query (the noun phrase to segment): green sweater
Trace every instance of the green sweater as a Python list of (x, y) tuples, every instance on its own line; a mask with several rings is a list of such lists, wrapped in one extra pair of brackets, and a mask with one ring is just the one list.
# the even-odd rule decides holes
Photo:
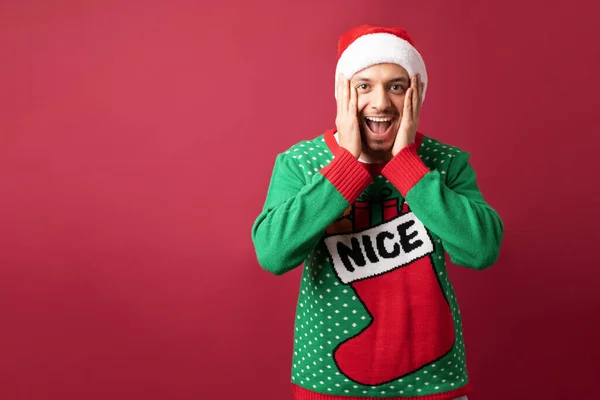
[(418, 133), (414, 144), (406, 147), (387, 163), (363, 164), (338, 144), (332, 129), (323, 135), (297, 144), (277, 156), (263, 210), (253, 224), (252, 235), (259, 265), (277, 276), (304, 264), (296, 315), (292, 374), (291, 378), (296, 399), (318, 400), (354, 397), (361, 398), (388, 398), (451, 399), (468, 393), (471, 387), (468, 377), (459, 308), (446, 271), (445, 253), (455, 265), (484, 270), (497, 260), (503, 233), (503, 224), (497, 212), (487, 204), (478, 188), (468, 153)]

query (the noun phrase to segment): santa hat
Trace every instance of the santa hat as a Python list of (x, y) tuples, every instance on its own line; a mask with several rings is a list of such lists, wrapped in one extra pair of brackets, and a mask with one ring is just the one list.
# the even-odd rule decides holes
[(341, 36), (338, 43), (338, 59), (336, 69), (336, 80), (340, 71), (349, 79), (356, 73), (370, 66), (383, 63), (393, 63), (402, 66), (408, 73), (410, 78), (419, 73), (424, 84), (422, 95), (424, 100), (428, 81), (425, 65), (421, 55), (414, 46), (413, 41), (405, 30), (398, 28), (391, 28), (362, 25), (352, 29)]

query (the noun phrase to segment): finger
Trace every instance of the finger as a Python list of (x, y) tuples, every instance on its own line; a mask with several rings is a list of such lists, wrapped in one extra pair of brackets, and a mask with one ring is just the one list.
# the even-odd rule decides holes
[(418, 96), (420, 100), (422, 98), (423, 88), (424, 84), (423, 83), (422, 78), (420, 74), (417, 74), (417, 84)]
[(350, 97), (349, 85), (349, 81), (344, 75), (343, 80), (343, 96), (342, 94), (343, 100), (343, 106), (344, 112), (348, 113)]
[(418, 106), (418, 112), (419, 114), (423, 103), (423, 98), (424, 82), (420, 81), (419, 87), (420, 89), (419, 93)]
[(418, 74), (415, 80), (415, 87), (412, 94), (411, 95), (412, 99), (412, 103), (413, 119), (416, 120), (419, 110), (419, 105), (420, 97), (419, 88), (420, 84)]
[(411, 101), (411, 96), (412, 88), (409, 87), (406, 92), (404, 100), (404, 104), (403, 109), (401, 121), (399, 129), (399, 132), (406, 130), (406, 126), (410, 123), (412, 118)]
[(403, 119), (407, 119), (411, 117), (412, 109), (412, 98), (413, 88), (411, 87), (407, 90), (404, 101)]
[(342, 82), (342, 73), (338, 73), (336, 81), (336, 90), (337, 116), (341, 115), (342, 105), (342, 101), (341, 96), (342, 96), (341, 92)]
[(350, 87), (350, 98), (348, 107), (349, 111), (352, 116), (357, 117), (358, 112), (357, 111), (357, 92), (355, 87)]

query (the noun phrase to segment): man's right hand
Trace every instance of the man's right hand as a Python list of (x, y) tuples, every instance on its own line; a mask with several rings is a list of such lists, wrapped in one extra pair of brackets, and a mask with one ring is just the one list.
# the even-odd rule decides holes
[(335, 121), (338, 133), (339, 145), (347, 150), (357, 159), (359, 158), (362, 150), (361, 138), (358, 118), (357, 93), (356, 88), (350, 86), (350, 81), (340, 73), (336, 83), (337, 105), (337, 116)]

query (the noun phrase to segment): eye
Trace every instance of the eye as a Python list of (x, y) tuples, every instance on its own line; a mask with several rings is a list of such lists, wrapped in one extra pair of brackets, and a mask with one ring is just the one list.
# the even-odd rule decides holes
[(368, 87), (369, 86), (365, 83), (360, 83), (362, 84), (358, 84), (356, 88), (360, 90), (366, 90)]
[(400, 92), (404, 91), (404, 87), (403, 86), (398, 84), (391, 85), (391, 90), (394, 91)]

